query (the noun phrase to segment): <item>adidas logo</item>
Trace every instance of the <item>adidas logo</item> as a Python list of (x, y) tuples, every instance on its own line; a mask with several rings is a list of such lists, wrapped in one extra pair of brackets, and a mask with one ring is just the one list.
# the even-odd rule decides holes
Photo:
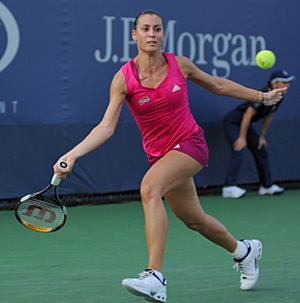
[(181, 89), (181, 87), (179, 87), (179, 86), (175, 84), (173, 87), (172, 92), (175, 92)]

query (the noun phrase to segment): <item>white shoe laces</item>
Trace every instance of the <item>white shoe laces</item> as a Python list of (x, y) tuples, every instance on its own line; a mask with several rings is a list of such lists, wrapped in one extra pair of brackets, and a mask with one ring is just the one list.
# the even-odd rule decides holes
[(240, 271), (242, 275), (243, 274), (244, 276), (245, 272), (245, 268), (242, 263), (243, 262), (237, 262), (233, 265), (233, 269), (236, 269), (236, 271)]
[(151, 271), (144, 271), (138, 274), (139, 275), (139, 279), (141, 280), (153, 275), (153, 272)]

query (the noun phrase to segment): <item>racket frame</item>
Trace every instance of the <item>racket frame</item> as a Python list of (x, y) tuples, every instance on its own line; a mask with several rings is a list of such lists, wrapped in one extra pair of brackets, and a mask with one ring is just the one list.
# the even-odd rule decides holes
[[(52, 178), (51, 183), (48, 185), (43, 189), (41, 191), (26, 195), (20, 199), (15, 208), (15, 216), (18, 221), (24, 226), (30, 229), (38, 232), (47, 233), (54, 232), (58, 230), (63, 227), (66, 221), (67, 217), (67, 209), (62, 203), (59, 196), (58, 191), (58, 186), (60, 182), (60, 180), (57, 174), (55, 173)], [(41, 195), (49, 190), (52, 186), (54, 189), (54, 193), (56, 200), (56, 205), (60, 207), (64, 215), (64, 217), (63, 221), (59, 225), (54, 228), (48, 227), (42, 227), (31, 224), (22, 219), (19, 215), (18, 212), (19, 207), (25, 202), (29, 199), (34, 198)], [(63, 168), (64, 168), (68, 167), (66, 163), (62, 161), (59, 165)]]

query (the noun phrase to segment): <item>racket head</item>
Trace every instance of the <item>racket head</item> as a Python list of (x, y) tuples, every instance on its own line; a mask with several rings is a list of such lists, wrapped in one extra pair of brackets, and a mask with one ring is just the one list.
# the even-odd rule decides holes
[(43, 193), (38, 193), (27, 195), (20, 199), (19, 203), (15, 206), (15, 215), (18, 221), (24, 226), (32, 230), (39, 232), (47, 233), (56, 231), (63, 227), (66, 221), (67, 217), (67, 211), (64, 205), (61, 204), (57, 191), (57, 189), (55, 186), (55, 196), (48, 196)]

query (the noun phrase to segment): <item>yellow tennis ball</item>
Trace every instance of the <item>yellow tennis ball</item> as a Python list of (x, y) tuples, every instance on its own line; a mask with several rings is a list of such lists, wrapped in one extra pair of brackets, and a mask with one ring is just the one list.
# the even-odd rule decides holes
[(272, 68), (276, 61), (276, 57), (275, 55), (272, 51), (268, 50), (263, 50), (259, 52), (258, 52), (256, 56), (256, 62), (259, 67), (263, 69), (267, 69)]

